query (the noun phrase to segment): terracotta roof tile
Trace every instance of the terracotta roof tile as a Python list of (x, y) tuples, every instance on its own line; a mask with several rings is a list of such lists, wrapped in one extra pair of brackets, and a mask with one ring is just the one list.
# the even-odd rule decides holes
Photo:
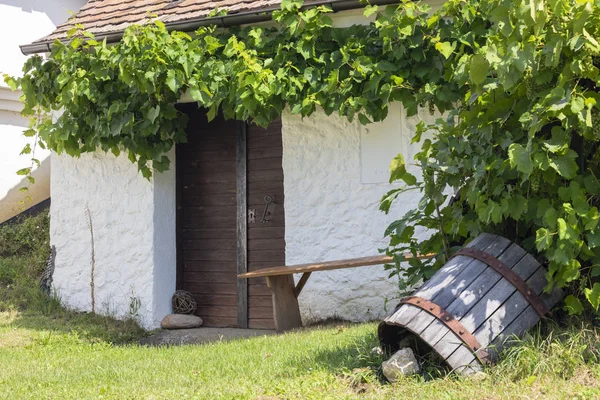
[(65, 39), (67, 36), (66, 32), (76, 24), (82, 24), (86, 30), (97, 35), (122, 32), (127, 26), (134, 24), (141, 24), (147, 22), (153, 14), (166, 23), (180, 22), (205, 17), (215, 8), (224, 9), (231, 14), (247, 11), (255, 11), (278, 6), (282, 0), (89, 0), (71, 20), (58, 26), (53, 33), (34, 42), (35, 43), (50, 42), (56, 39)]

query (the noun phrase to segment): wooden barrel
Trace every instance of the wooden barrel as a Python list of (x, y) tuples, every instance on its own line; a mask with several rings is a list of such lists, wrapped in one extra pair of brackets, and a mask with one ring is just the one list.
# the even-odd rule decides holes
[[(493, 361), (508, 337), (521, 335), (536, 324), (564, 295), (557, 287), (547, 294), (542, 292), (547, 283), (545, 269), (529, 254), (519, 246), (500, 236), (483, 233), (458, 252), (429, 280), (411, 296), (403, 299), (392, 315), (385, 319), (379, 326), (379, 340), (383, 346), (393, 351), (397, 350), (401, 342), (426, 344), (425, 348), (434, 350), (456, 371), (463, 374), (470, 374), (481, 369), (482, 365)], [(415, 347), (416, 352), (423, 352), (422, 348)]]

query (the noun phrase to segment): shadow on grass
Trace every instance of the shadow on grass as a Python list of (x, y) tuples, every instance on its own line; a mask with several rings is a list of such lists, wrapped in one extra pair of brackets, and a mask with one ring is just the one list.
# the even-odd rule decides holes
[[(385, 356), (379, 353), (374, 349), (379, 347), (376, 324), (371, 331), (354, 336), (349, 340), (342, 340), (334, 347), (324, 348), (318, 343), (314, 343), (314, 351), (309, 352), (303, 357), (290, 360), (289, 371), (299, 372), (303, 371), (320, 370), (335, 374), (342, 378), (352, 375), (361, 375), (368, 373), (373, 377), (382, 378), (380, 366)], [(343, 335), (345, 330), (361, 324), (335, 320), (312, 324), (297, 332), (309, 332), (313, 330), (323, 330), (326, 335)]]
[(148, 334), (132, 319), (122, 321), (106, 316), (83, 312), (79, 312), (67, 309), (62, 306), (57, 298), (45, 294), (36, 288), (4, 288), (0, 297), (0, 329), (5, 327), (18, 328), (41, 332), (51, 332), (64, 335), (70, 334), (89, 342), (109, 342), (115, 344), (127, 344), (136, 342)]

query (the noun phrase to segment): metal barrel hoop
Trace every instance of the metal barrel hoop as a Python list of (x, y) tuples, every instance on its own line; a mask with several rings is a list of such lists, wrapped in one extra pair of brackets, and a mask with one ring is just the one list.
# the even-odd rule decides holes
[(491, 358), (487, 352), (479, 343), (473, 334), (466, 329), (462, 324), (449, 313), (437, 304), (429, 300), (416, 296), (411, 296), (401, 299), (401, 303), (412, 305), (421, 309), (432, 315), (441, 322), (457, 336), (483, 364), (488, 364), (491, 362)]

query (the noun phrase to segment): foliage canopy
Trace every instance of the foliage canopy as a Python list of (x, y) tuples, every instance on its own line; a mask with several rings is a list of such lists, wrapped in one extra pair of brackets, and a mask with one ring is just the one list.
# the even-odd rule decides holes
[[(301, 10), (302, 0), (286, 0), (273, 16), (274, 26), (232, 28), (200, 27), (194, 35), (168, 31), (161, 22), (127, 28), (120, 43), (111, 46), (76, 28), (69, 43), (56, 42), (47, 61), (35, 56), (26, 62), (23, 79), (6, 78), (10, 85), (23, 87), (26, 114), (34, 116), (62, 112), (54, 122), (48, 117), (36, 117), (27, 135), (39, 135), (39, 145), (74, 156), (100, 148), (118, 154), (124, 150), (146, 178), (170, 166), (166, 154), (176, 143), (185, 142), (185, 122), (174, 105), (185, 92), (208, 111), (209, 120), (222, 111), (226, 117), (247, 120), (263, 126), (279, 116), (286, 106), (294, 113), (309, 115), (319, 106), (328, 114), (335, 112), (364, 124), (385, 119), (390, 101), (401, 101), (410, 116), (422, 105), (446, 115), (432, 127), (421, 126), (413, 141), (423, 143), (415, 161), (423, 170), (422, 180), (409, 173), (401, 156), (393, 161), (391, 181), (402, 180), (408, 187), (393, 190), (382, 199), (382, 209), (387, 211), (398, 194), (412, 188), (422, 192), (420, 206), (389, 226), (390, 252), (401, 263), (404, 250), (440, 253), (433, 261), (412, 260), (410, 268), (396, 271), (407, 285), (428, 277), (448, 259), (454, 245), (485, 231), (501, 233), (548, 261), (550, 283), (578, 287), (596, 311), (600, 304), (600, 284), (593, 281), (600, 273), (600, 213), (597, 206), (600, 196), (600, 156), (597, 151), (600, 138), (600, 109), (598, 89), (600, 58), (600, 12), (598, 0), (451, 0), (433, 14), (427, 5), (407, 1), (392, 7), (365, 6), (365, 16), (375, 16), (371, 25), (334, 28), (327, 6)], [(583, 307), (572, 295), (567, 302), (573, 313)], [(423, 228), (434, 233), (425, 241), (418, 234)], [(447, 200), (450, 188), (456, 193), (452, 202)]]

